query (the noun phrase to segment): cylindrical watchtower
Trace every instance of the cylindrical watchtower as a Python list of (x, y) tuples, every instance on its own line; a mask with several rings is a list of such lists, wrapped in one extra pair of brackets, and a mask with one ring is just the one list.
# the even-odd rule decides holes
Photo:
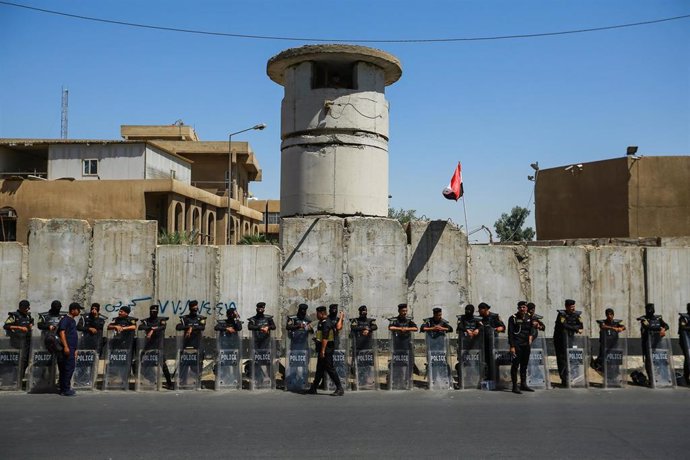
[(397, 81), (402, 73), (400, 62), (393, 56), (383, 51), (366, 47), (349, 45), (311, 45), (283, 51), (268, 61), (267, 74), (272, 80), (285, 88), (281, 117), (281, 216), (326, 214), (345, 216), (349, 215), (388, 216), (388, 169), (389, 107), (384, 95), (384, 87)]

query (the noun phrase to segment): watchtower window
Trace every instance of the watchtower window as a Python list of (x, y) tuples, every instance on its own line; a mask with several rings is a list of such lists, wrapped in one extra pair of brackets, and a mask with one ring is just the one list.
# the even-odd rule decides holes
[(326, 61), (312, 62), (312, 89), (329, 88), (356, 89), (355, 64), (349, 63), (332, 62)]

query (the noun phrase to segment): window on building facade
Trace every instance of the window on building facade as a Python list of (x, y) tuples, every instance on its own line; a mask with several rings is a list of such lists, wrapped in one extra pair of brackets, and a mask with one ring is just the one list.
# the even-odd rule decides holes
[(7, 207), (0, 209), (0, 241), (8, 242), (9, 241), (16, 241), (16, 232), (17, 216), (16, 211), (12, 208)]
[(280, 213), (278, 212), (267, 212), (265, 213), (264, 214), (264, 224), (279, 224), (280, 222)]
[(94, 176), (98, 175), (98, 159), (84, 159), (83, 162), (83, 176)]
[(356, 81), (354, 69), (356, 64), (322, 61), (318, 62), (313, 62), (312, 67), (312, 82), (311, 80), (312, 89), (327, 88), (333, 88), (356, 89)]

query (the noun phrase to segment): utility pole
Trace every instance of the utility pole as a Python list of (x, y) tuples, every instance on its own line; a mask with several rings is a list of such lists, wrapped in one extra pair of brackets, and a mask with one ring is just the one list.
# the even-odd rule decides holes
[(61, 139), (68, 139), (68, 90), (62, 86), (61, 118)]

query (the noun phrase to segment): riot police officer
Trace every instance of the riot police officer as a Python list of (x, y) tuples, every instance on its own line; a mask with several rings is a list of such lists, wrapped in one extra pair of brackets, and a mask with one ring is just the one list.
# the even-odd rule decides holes
[(398, 316), (389, 319), (389, 324), (388, 329), (392, 332), (393, 344), (393, 349), (398, 349), (411, 348), (412, 346), (413, 333), (418, 331), (418, 326), (414, 323), (413, 318), (407, 316), (408, 306), (406, 303), (398, 304)]
[(206, 317), (198, 314), (199, 310), (198, 301), (192, 299), (189, 303), (189, 313), (179, 317), (179, 322), (176, 326), (176, 331), (184, 331), (183, 348), (194, 348), (200, 351), (202, 335), (206, 325)]
[(235, 305), (233, 304), (227, 309), (226, 314), (226, 320), (219, 320), (215, 326), (213, 330), (221, 332), (221, 337), (230, 337), (233, 335), (238, 338), (237, 334), (242, 330), (243, 321), (241, 321)]
[[(519, 301), (517, 304), (517, 312), (510, 316), (508, 323), (508, 338), (512, 360), (511, 367), (512, 392), (520, 395), (523, 391), (534, 392), (527, 384), (527, 369), (529, 361), (531, 343), (533, 339), (533, 328), (526, 301)], [(517, 382), (518, 366), (520, 373), (520, 381), (521, 383), (519, 389)]]
[(9, 312), (3, 327), (10, 341), (10, 346), (17, 350), (22, 349), (22, 367), (20, 373), (20, 379), (27, 368), (29, 359), (31, 337), (34, 320), (29, 312), (31, 303), (27, 300), (21, 300), (19, 304), (16, 312)]
[(536, 314), (536, 305), (532, 302), (527, 302), (527, 312), (532, 322), (533, 332), (533, 339), (536, 339), (538, 337), (539, 331), (545, 331), (545, 325), (542, 320), (543, 316)]
[(643, 359), (648, 380), (651, 384), (654, 378), (652, 370), (652, 363), (650, 358), (651, 354), (651, 348), (656, 346), (660, 340), (664, 337), (669, 329), (668, 325), (663, 319), (661, 315), (655, 315), (655, 305), (652, 303), (647, 303), (645, 307), (645, 315), (637, 318), (641, 325), (641, 342), (643, 353)]
[[(307, 304), (301, 303), (298, 307), (297, 315), (289, 315), (287, 318), (286, 329), (288, 332), (288, 337), (292, 342), (293, 345), (307, 343), (307, 335), (314, 332), (311, 323), (311, 319), (307, 317), (306, 313), (308, 308)], [(303, 330), (306, 334), (298, 333)]]
[[(118, 316), (112, 320), (110, 324), (107, 326), (107, 330), (113, 330), (117, 332), (110, 340), (109, 346), (111, 350), (120, 349), (130, 349), (132, 358), (136, 353), (136, 341), (134, 340), (136, 329), (137, 318), (130, 316), (131, 311), (131, 307), (125, 305), (121, 307), (118, 312)], [(135, 359), (131, 360), (132, 372), (135, 372)]]
[(681, 348), (684, 355), (684, 377), (686, 384), (690, 386), (690, 313), (690, 302), (686, 306), (686, 313), (679, 313), (679, 320), (678, 324)]
[(575, 301), (571, 299), (566, 299), (564, 303), (565, 310), (558, 310), (557, 318), (555, 322), (553, 338), (558, 370), (562, 384), (567, 387), (569, 383), (569, 378), (567, 362), (567, 354), (568, 340), (576, 334), (582, 334), (584, 326), (581, 320), (581, 312), (575, 310)]
[(65, 314), (61, 313), (62, 303), (58, 300), (53, 300), (51, 303), (50, 310), (47, 312), (39, 313), (39, 317), (37, 326), (41, 331), (41, 338), (47, 350), (54, 354), (61, 350), (61, 346), (58, 344), (57, 335), (57, 325)]
[(92, 350), (97, 350), (99, 357), (103, 348), (102, 340), (103, 328), (104, 328), (107, 317), (100, 314), (100, 303), (92, 303), (89, 313), (86, 313), (81, 316), (77, 324), (77, 330), (82, 332), (82, 343), (80, 347), (81, 349)]
[(432, 309), (433, 316), (425, 319), (421, 327), (421, 331), (429, 334), (433, 337), (438, 337), (453, 332), (453, 329), (449, 322), (442, 317), (442, 308), (436, 307)]
[(366, 305), (363, 305), (358, 308), (359, 316), (350, 322), (351, 331), (354, 338), (354, 344), (355, 350), (366, 350), (372, 348), (372, 333), (378, 329), (378, 325), (376, 324), (376, 320), (367, 317), (368, 311)]
[(615, 311), (611, 308), (607, 308), (605, 311), (606, 318), (602, 320), (596, 320), (600, 328), (599, 335), (599, 349), (597, 358), (592, 360), (591, 367), (599, 372), (603, 372), (606, 358), (606, 351), (616, 346), (618, 341), (619, 333), (625, 331), (626, 327), (621, 323), (624, 321), (615, 319)]
[(496, 370), (494, 351), (494, 339), (501, 333), (505, 332), (505, 325), (498, 314), (489, 312), (491, 306), (482, 301), (478, 306), (478, 310), (480, 318), (480, 323), (483, 328), (484, 340), (484, 355), (486, 370), (486, 379), (492, 381), (496, 381)]
[(458, 335), (463, 335), (471, 337), (475, 337), (480, 334), (481, 320), (474, 315), (475, 309), (474, 305), (468, 303), (465, 307), (465, 314), (457, 316), (457, 329)]
[(260, 302), (256, 304), (256, 315), (248, 319), (248, 329), (254, 332), (255, 348), (268, 348), (269, 344), (271, 331), (275, 330), (276, 326), (272, 316), (265, 314), (265, 302)]
[(332, 396), (344, 396), (344, 391), (340, 379), (333, 366), (333, 352), (335, 348), (334, 337), (335, 339), (335, 326), (332, 321), (327, 318), (326, 310), (326, 306), (320, 306), (316, 309), (317, 313), (318, 324), (316, 333), (314, 338), (316, 351), (318, 357), (316, 374), (311, 386), (306, 394), (317, 394), (317, 389), (324, 377), (325, 372), (336, 386), (336, 390), (332, 394)]
[(339, 346), (339, 338), (340, 332), (343, 328), (344, 316), (344, 312), (342, 311), (338, 314), (338, 304), (330, 304), (328, 310), (328, 320), (332, 322), (334, 326), (335, 346), (337, 349)]
[[(154, 304), (149, 307), (150, 314), (148, 318), (141, 320), (138, 330), (145, 332), (144, 347), (144, 351), (153, 350), (164, 351), (164, 344), (165, 332), (169, 318), (163, 316), (159, 316), (159, 305)], [(167, 387), (172, 389), (172, 381), (170, 372), (163, 353), (159, 358), (160, 365), (165, 378)], [(151, 381), (155, 380), (152, 376), (148, 376)], [(150, 373), (153, 369), (149, 369)]]

